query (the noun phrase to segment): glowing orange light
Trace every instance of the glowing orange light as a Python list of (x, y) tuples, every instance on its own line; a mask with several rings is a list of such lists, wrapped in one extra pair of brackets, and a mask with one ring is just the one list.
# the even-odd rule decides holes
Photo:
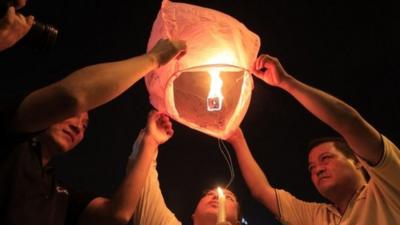
[(217, 187), (218, 199), (218, 208), (217, 219), (217, 223), (220, 223), (225, 221), (226, 220), (225, 197), (223, 190), (219, 187)]
[(224, 195), (224, 193), (222, 189), (223, 188), (217, 187), (217, 192), (219, 197), (225, 196)]
[(210, 69), (209, 72), (211, 82), (210, 83), (210, 89), (207, 100), (207, 110), (210, 111), (217, 111), (221, 110), (222, 106), (223, 96), (221, 91), (223, 83), (223, 82), (219, 75), (219, 70), (217, 69)]

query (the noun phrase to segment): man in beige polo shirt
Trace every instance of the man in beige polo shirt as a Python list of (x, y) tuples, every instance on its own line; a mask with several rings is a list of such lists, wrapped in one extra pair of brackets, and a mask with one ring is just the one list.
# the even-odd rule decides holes
[[(240, 129), (228, 140), (233, 145), (244, 177), (253, 195), (257, 199), (277, 217), (283, 224), (320, 225), (391, 225), (400, 224), (400, 151), (394, 144), (364, 120), (356, 110), (342, 101), (322, 91), (307, 85), (290, 76), (283, 68), (277, 59), (268, 55), (261, 55), (256, 61), (253, 68), (253, 73), (268, 84), (281, 88), (293, 96), (310, 112), (340, 134), (344, 138), (328, 139), (320, 141), (313, 145), (309, 152), (308, 161), (312, 182), (320, 194), (329, 200), (331, 204), (307, 202), (298, 199), (286, 191), (276, 189), (270, 185), (266, 177), (255, 161), (250, 152), (243, 134)], [(361, 170), (367, 171), (370, 179), (365, 179)]]

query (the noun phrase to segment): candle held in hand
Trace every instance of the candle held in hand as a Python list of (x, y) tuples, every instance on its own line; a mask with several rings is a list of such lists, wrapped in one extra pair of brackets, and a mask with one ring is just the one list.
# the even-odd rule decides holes
[(224, 222), (225, 220), (226, 215), (225, 208), (225, 196), (223, 190), (219, 187), (217, 188), (218, 196), (218, 210), (217, 219), (217, 223)]

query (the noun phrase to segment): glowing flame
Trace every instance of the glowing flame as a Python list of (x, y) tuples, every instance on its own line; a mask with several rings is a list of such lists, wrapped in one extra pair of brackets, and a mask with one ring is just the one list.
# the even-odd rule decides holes
[(216, 52), (210, 54), (210, 57), (204, 62), (205, 66), (207, 64), (223, 64), (238, 65), (238, 62), (236, 54), (226, 49), (220, 48), (222, 49), (217, 49)]
[(224, 196), (224, 194), (223, 190), (219, 187), (217, 187), (217, 192), (219, 197)]
[(219, 75), (219, 70), (217, 69), (210, 69), (209, 71), (210, 79), (211, 77), (210, 89), (207, 100), (207, 107), (208, 111), (217, 111), (221, 110), (222, 106), (223, 96), (221, 90), (223, 83), (223, 82)]
[(226, 219), (226, 211), (225, 198), (223, 190), (219, 187), (217, 187), (218, 197), (218, 207), (217, 220), (217, 224), (225, 221)]

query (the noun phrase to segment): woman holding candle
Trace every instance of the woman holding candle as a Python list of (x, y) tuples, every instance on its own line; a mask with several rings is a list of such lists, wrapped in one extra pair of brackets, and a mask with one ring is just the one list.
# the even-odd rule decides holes
[[(146, 128), (141, 131), (133, 147), (133, 151), (128, 162), (128, 171), (136, 170), (140, 164), (140, 168), (146, 168), (146, 172), (142, 170), (141, 174), (143, 175), (141, 192), (139, 193), (140, 189), (134, 190), (139, 197), (139, 201), (133, 217), (133, 224), (138, 225), (180, 225), (181, 223), (168, 208), (165, 203), (160, 188), (156, 166), (156, 161), (158, 153), (158, 146), (171, 138), (173, 133), (172, 125), (167, 116), (153, 110), (149, 115)], [(223, 198), (219, 196), (216, 187), (207, 192), (200, 200), (192, 216), (193, 221), (193, 225), (236, 225), (240, 224), (239, 219), (239, 204), (234, 194), (226, 188), (223, 192)]]

